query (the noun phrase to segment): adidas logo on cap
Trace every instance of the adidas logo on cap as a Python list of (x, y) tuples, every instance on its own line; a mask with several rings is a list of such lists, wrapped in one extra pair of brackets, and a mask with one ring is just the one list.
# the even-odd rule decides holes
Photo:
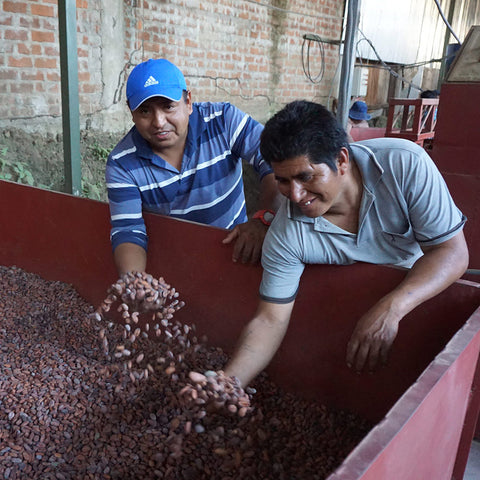
[(159, 83), (153, 76), (150, 76), (147, 80), (144, 85), (144, 87), (149, 87), (147, 86), (155, 85)]

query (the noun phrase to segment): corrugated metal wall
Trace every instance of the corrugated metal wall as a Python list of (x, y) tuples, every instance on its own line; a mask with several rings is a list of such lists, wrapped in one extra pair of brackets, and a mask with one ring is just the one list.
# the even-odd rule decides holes
[[(400, 2), (393, 0), (362, 0), (360, 30), (372, 43), (383, 61), (401, 64), (411, 64), (442, 57), (446, 33), (447, 28), (441, 17), (434, 0), (404, 0)], [(448, 17), (452, 2), (454, 6), (453, 16), (450, 23), (456, 35), (463, 41), (471, 26), (480, 23), (480, 0), (444, 0), (439, 2), (444, 15)], [(372, 60), (377, 60), (375, 53), (367, 41), (361, 38), (363, 34), (359, 32), (358, 43), (359, 56)], [(450, 36), (451, 43), (456, 43), (455, 37)]]
[[(400, 2), (393, 0), (362, 0), (361, 15), (357, 40), (357, 69), (368, 72), (367, 91), (351, 93), (362, 96), (372, 109), (380, 109), (388, 106), (388, 97), (417, 98), (421, 90), (438, 88), (443, 75), (442, 64), (446, 39), (452, 44), (458, 43), (453, 34), (446, 37), (448, 29), (434, 0), (404, 0)], [(444, 17), (448, 20), (456, 36), (463, 42), (472, 25), (480, 25), (480, 0), (440, 0), (439, 4)]]

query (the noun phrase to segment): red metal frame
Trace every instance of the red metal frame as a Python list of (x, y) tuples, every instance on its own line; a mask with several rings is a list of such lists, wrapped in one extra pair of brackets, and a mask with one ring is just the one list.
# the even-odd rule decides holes
[(470, 452), (472, 440), (475, 435), (476, 421), (479, 417), (480, 411), (480, 361), (477, 361), (476, 369), (468, 398), (469, 403), (464, 422), (464, 426), (453, 471), (452, 480), (458, 480), (463, 479)]
[(480, 205), (480, 136), (477, 129), (480, 124), (480, 83), (461, 84), (443, 84), (441, 92), (441, 103), (439, 107), (435, 138), (431, 155), (433, 159), (445, 178), (453, 197), (468, 219), (465, 230), (470, 252), (470, 269), (480, 269)]
[[(465, 450), (468, 446), (478, 412), (467, 409), (478, 402), (478, 389), (471, 386), (480, 347), (480, 329), (479, 312), (473, 313), (480, 303), (479, 284), (458, 283), (416, 309), (403, 320), (387, 365), (374, 374), (355, 375), (345, 364), (346, 344), (359, 316), (402, 279), (405, 273), (398, 269), (357, 263), (347, 267), (311, 265), (305, 269), (287, 336), (268, 370), (272, 378), (282, 387), (332, 407), (353, 410), (378, 424), (331, 478), (346, 480), (388, 480), (430, 478), (449, 480), (454, 468), (464, 468)], [(109, 285), (116, 279), (109, 240), (108, 206), (102, 203), (0, 181), (0, 265), (17, 265), (47, 278), (69, 282), (93, 305), (100, 304)], [(148, 270), (155, 275), (162, 275), (177, 288), (187, 305), (176, 314), (179, 320), (196, 324), (200, 334), (206, 333), (211, 343), (222, 347), (228, 352), (232, 350), (243, 327), (253, 314), (258, 300), (257, 292), (262, 267), (232, 263), (230, 247), (220, 243), (227, 233), (223, 230), (153, 215), (146, 215), (150, 246)]]
[[(385, 136), (409, 139), (422, 146), (425, 140), (433, 138), (435, 134), (436, 113), (439, 102), (439, 99), (409, 99), (391, 98), (389, 101), (389, 108)], [(401, 125), (399, 129), (394, 127), (398, 116), (396, 107), (401, 107)]]
[[(478, 126), (480, 122), (480, 111), (478, 107), (480, 100), (480, 82), (469, 83), (446, 83), (442, 85), (435, 139), (431, 153), (433, 159), (442, 173), (459, 208), (464, 212), (468, 219), (465, 228), (465, 232), (470, 254), (469, 269), (480, 271), (480, 205), (480, 135), (478, 135)], [(476, 429), (475, 436), (480, 438), (480, 422)], [(475, 281), (479, 281), (480, 277), (473, 274), (470, 278)]]
[(449, 343), (381, 421), (364, 439), (337, 470), (326, 480), (383, 480), (390, 479), (415, 480), (422, 479), (449, 480), (462, 478), (466, 462), (465, 452), (469, 450), (472, 438), (471, 434), (463, 436), (461, 441), (462, 431), (457, 426), (462, 424), (469, 405), (470, 394), (480, 343), (480, 310), (479, 308), (466, 325)]

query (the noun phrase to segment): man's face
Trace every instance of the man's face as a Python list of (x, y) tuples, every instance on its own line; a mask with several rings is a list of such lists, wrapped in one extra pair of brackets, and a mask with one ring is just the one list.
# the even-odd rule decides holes
[(272, 162), (272, 166), (278, 186), (280, 192), (299, 207), (303, 214), (313, 218), (321, 216), (327, 213), (335, 213), (337, 209), (341, 205), (344, 193), (345, 182), (344, 178), (348, 167), (348, 154), (344, 148), (337, 159), (337, 172), (332, 171), (325, 163), (316, 164), (311, 163), (308, 157), (304, 155), (280, 162)]
[(137, 109), (132, 112), (132, 119), (139, 133), (150, 145), (154, 153), (161, 155), (165, 150), (173, 147), (183, 149), (188, 131), (189, 117), (192, 111), (191, 95), (189, 91), (186, 102), (183, 98), (178, 102), (172, 101), (163, 97), (152, 97), (141, 104)]

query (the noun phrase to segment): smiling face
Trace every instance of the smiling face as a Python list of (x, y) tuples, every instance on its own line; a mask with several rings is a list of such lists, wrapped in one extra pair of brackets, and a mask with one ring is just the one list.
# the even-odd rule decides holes
[(152, 97), (141, 104), (137, 109), (132, 112), (132, 119), (139, 133), (150, 145), (154, 153), (161, 155), (168, 149), (179, 149), (183, 150), (188, 131), (189, 116), (192, 112), (192, 104), (190, 91), (186, 97), (177, 102), (168, 99), (164, 97)]
[(343, 202), (345, 198), (348, 183), (346, 179), (349, 169), (348, 152), (343, 148), (336, 161), (337, 171), (332, 171), (327, 164), (323, 163), (316, 164), (311, 162), (307, 155), (303, 155), (279, 162), (272, 162), (272, 166), (278, 186), (280, 192), (299, 207), (303, 214), (309, 217), (315, 218), (329, 213), (334, 214), (343, 209)]

